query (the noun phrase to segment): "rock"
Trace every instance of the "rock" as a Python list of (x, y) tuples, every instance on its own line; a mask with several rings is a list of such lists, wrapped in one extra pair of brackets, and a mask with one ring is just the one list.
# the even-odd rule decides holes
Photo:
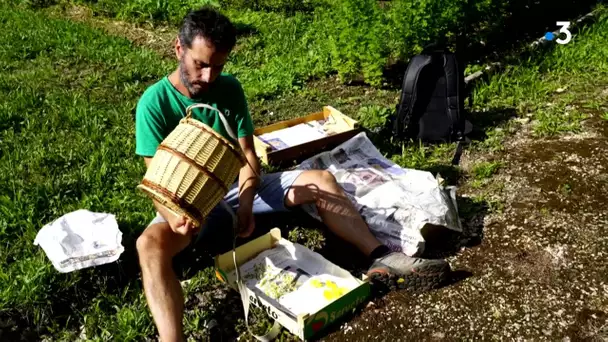
[(83, 325), (81, 325), (80, 330), (79, 339), (83, 341), (85, 341), (87, 340), (86, 327)]
[(207, 321), (204, 323), (204, 327), (209, 330), (213, 328), (218, 326), (218, 322), (214, 319), (210, 319), (212, 320)]
[(440, 332), (436, 332), (432, 334), (432, 337), (436, 338), (441, 339), (445, 338), (445, 333)]
[(205, 295), (204, 293), (196, 293), (195, 296), (198, 300), (201, 306), (206, 306), (208, 303), (208, 299)]

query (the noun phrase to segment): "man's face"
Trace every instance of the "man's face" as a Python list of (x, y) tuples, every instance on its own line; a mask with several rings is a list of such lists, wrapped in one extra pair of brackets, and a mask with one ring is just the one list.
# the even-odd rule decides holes
[(180, 80), (188, 90), (191, 97), (197, 97), (207, 90), (212, 82), (220, 75), (227, 60), (230, 52), (219, 51), (210, 43), (204, 38), (198, 36), (193, 40), (191, 48), (184, 47), (178, 39), (176, 46), (176, 54), (179, 60), (179, 64)]

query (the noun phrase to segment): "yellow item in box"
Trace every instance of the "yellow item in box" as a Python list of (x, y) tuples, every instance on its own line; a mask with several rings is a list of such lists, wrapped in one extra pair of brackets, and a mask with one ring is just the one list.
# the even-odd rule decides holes
[[(319, 295), (324, 296), (328, 303), (319, 309), (303, 314), (294, 314), (281, 307), (276, 300), (258, 291), (245, 287), (250, 302), (261, 308), (273, 319), (303, 341), (318, 336), (323, 330), (337, 321), (343, 316), (362, 304), (370, 294), (370, 286), (367, 279), (360, 280), (353, 278), (357, 285), (349, 291), (334, 281), (330, 275), (317, 278), (313, 277), (307, 280), (303, 286), (308, 286), (319, 291)], [(239, 269), (262, 252), (280, 245), (290, 246), (291, 242), (281, 238), (280, 229), (274, 228), (268, 233), (237, 248), (235, 258)], [(238, 291), (234, 269), (233, 255), (232, 251), (215, 257), (216, 274), (220, 280), (227, 283), (234, 289)], [(310, 253), (322, 258), (318, 253), (306, 250)], [(346, 271), (328, 262), (335, 268)]]

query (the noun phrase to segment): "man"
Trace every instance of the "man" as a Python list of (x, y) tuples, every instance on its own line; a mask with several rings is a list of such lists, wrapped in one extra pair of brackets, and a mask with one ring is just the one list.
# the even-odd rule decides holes
[[(136, 154), (143, 157), (147, 167), (159, 144), (176, 126), (190, 104), (205, 103), (222, 111), (238, 136), (236, 143), (241, 147), (249, 163), (240, 170), (238, 180), (224, 199), (237, 213), (241, 237), (248, 237), (255, 229), (254, 214), (284, 211), (299, 205), (314, 205), (326, 226), (336, 235), (355, 246), (368, 257), (371, 265), (368, 274), (381, 281), (416, 284), (423, 289), (428, 289), (443, 281), (450, 267), (444, 260), (427, 260), (412, 258), (400, 253), (391, 252), (371, 234), (365, 222), (329, 172), (318, 170), (282, 172), (264, 175), (261, 184), (255, 175), (260, 173), (260, 166), (254, 150), (252, 121), (242, 87), (234, 77), (221, 72), (236, 41), (236, 30), (228, 19), (212, 9), (204, 8), (190, 13), (185, 17), (175, 44), (175, 52), (179, 62), (177, 69), (146, 90), (138, 103), (136, 113)], [(162, 341), (180, 341), (184, 339), (182, 331), (183, 297), (178, 279), (172, 268), (172, 259), (192, 242), (200, 241), (214, 254), (224, 252), (215, 248), (221, 240), (231, 239), (230, 217), (219, 205), (209, 216), (204, 226), (198, 232), (183, 217), (177, 217), (155, 202), (158, 214), (137, 240), (137, 248), (146, 298)], [(212, 127), (225, 137), (230, 139), (215, 110), (193, 109), (193, 117)]]

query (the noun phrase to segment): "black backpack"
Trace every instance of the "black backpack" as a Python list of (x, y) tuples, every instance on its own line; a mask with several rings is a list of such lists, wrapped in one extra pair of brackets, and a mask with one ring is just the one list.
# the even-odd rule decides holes
[(392, 121), (392, 135), (397, 140), (415, 140), (432, 143), (445, 142), (459, 142), (457, 154), (452, 162), (457, 165), (462, 148), (461, 142), (465, 142), (465, 136), (471, 128), (465, 117), (464, 105), (466, 94), (466, 85), (464, 79), (464, 65), (458, 61), (455, 54), (447, 50), (427, 48), (420, 54), (413, 57), (409, 63), (404, 75), (401, 96)]

